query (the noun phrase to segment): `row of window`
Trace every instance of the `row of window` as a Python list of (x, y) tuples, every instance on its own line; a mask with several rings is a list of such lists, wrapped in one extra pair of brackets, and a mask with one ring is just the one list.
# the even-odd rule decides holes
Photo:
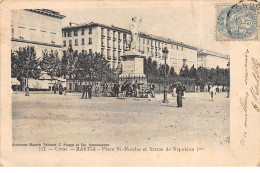
[(12, 10), (11, 16), (12, 18), (11, 22), (13, 23), (11, 24), (15, 23), (19, 25), (32, 27), (34, 28), (49, 29), (47, 30), (57, 31), (59, 30), (61, 26), (60, 24), (61, 24), (58, 20), (54, 20), (50, 18), (48, 18), (41, 16), (37, 15), (34, 13), (22, 11), (16, 10)]
[[(89, 49), (88, 52), (89, 53), (91, 54), (92, 53), (92, 49)], [(66, 53), (66, 50), (63, 50), (63, 55), (67, 54)], [(87, 52), (87, 50), (82, 50), (81, 53)], [(74, 50), (75, 53), (79, 53), (78, 50)]]
[[(121, 54), (122, 56), (121, 51), (118, 51), (118, 52), (115, 50), (112, 51), (109, 49), (107, 49), (107, 59), (110, 60), (112, 59), (111, 55), (111, 51), (113, 54), (112, 57), (113, 55), (113, 60), (117, 60), (117, 56), (118, 58), (118, 60), (121, 61)], [(105, 49), (103, 48), (101, 48), (101, 54), (104, 55), (105, 55)]]
[[(33, 41), (42, 42), (48, 43), (55, 44), (56, 40), (56, 33), (52, 32), (48, 33), (47, 31), (40, 31), (40, 35), (39, 32), (38, 33), (36, 29), (27, 29), (27, 31), (24, 27), (20, 27), (19, 26), (18, 31), (13, 28), (11, 28), (12, 38), (16, 38), (15, 37), (20, 39)], [(16, 32), (18, 33), (15, 33)]]
[[(78, 30), (73, 30), (75, 31), (63, 31), (62, 33), (63, 35), (61, 36), (66, 37), (72, 37), (72, 32), (74, 36), (78, 36)], [(85, 35), (85, 30), (83, 27), (81, 30), (81, 35)], [(90, 36), (92, 33), (92, 28), (89, 28), (88, 33)]]
[[(139, 37), (139, 46), (140, 46), (142, 42), (144, 46), (146, 42), (148, 44), (146, 45), (151, 45), (151, 48), (159, 48), (160, 51), (163, 48), (168, 46), (168, 44), (166, 43), (161, 42), (153, 40), (151, 40)], [(182, 50), (180, 51), (188, 50), (186, 51), (190, 50), (190, 52), (196, 52), (196, 50), (185, 48), (182, 46), (171, 44), (169, 45), (171, 45), (171, 49)], [(110, 38), (110, 33), (113, 32), (113, 39), (115, 42), (116, 38), (116, 31), (112, 31), (108, 29), (107, 30), (107, 40), (110, 40), (111, 36)], [(101, 36), (102, 42), (102, 44), (105, 36), (104, 32), (104, 28), (101, 28)], [(121, 40), (121, 34), (122, 33), (118, 32), (118, 42), (122, 41)], [(123, 40), (125, 41), (127, 40), (127, 36), (124, 32), (123, 34)], [(143, 39), (143, 41), (140, 40)], [(105, 46), (104, 45), (104, 44), (101, 45)]]
[[(107, 29), (107, 38), (110, 39), (111, 38), (110, 34), (112, 33), (110, 32), (113, 32), (113, 38), (115, 41), (116, 37), (116, 31), (110, 31), (112, 30)], [(104, 30), (104, 28), (101, 28), (101, 37), (105, 37)], [(121, 34), (119, 31), (117, 35), (119, 36), (117, 37), (119, 41), (120, 39), (121, 41)], [(126, 35), (124, 32), (123, 37), (124, 41), (126, 39)]]
[[(85, 40), (83, 37), (81, 40), (81, 45), (85, 45)], [(92, 38), (89, 38), (88, 40), (88, 44), (91, 45), (92, 43)], [(75, 39), (74, 46), (78, 46), (78, 39)], [(66, 47), (67, 43), (65, 39), (63, 42), (63, 47)], [(72, 46), (72, 40), (69, 40), (69, 46)]]

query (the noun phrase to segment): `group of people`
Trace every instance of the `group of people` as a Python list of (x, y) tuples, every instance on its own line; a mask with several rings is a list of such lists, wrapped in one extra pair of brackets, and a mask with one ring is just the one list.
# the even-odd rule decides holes
[(56, 84), (56, 82), (53, 86), (53, 90), (55, 95), (56, 94), (58, 90), (60, 96), (61, 94), (62, 96), (64, 89), (62, 83)]
[(119, 97), (119, 93), (121, 88), (122, 98), (125, 98), (127, 95), (128, 93), (131, 97), (135, 96), (133, 97), (139, 97), (140, 85), (136, 80), (135, 82), (132, 86), (131, 83), (125, 82), (123, 83), (121, 87), (120, 86), (118, 82), (114, 84), (113, 88), (114, 96), (115, 97)]
[[(116, 82), (113, 86), (112, 90), (114, 95), (112, 96), (116, 97), (119, 97), (119, 94), (121, 90), (123, 100), (124, 100), (128, 93), (131, 97), (140, 97), (139, 93), (140, 91), (140, 85), (136, 80), (134, 84), (133, 84), (126, 82), (125, 82), (120, 86), (118, 82)], [(186, 88), (184, 84), (181, 84), (180, 82), (176, 82), (169, 86), (172, 91), (173, 96), (177, 95), (177, 105), (178, 107), (182, 107), (182, 101), (185, 91), (186, 93)], [(141, 91), (142, 95), (141, 97), (151, 98), (155, 98), (155, 84), (151, 83), (150, 83), (146, 89)], [(95, 83), (94, 93), (97, 98), (100, 94), (100, 86), (102, 89), (102, 94), (107, 97), (108, 86), (109, 85), (105, 82), (101, 84)], [(87, 98), (91, 99), (92, 97), (92, 85), (90, 82), (85, 84), (83, 87), (83, 91), (82, 98)]]
[(178, 86), (181, 85), (183, 92), (183, 96), (185, 91), (186, 93), (186, 85), (185, 87), (184, 83), (182, 83), (174, 81), (171, 85), (170, 83), (169, 90), (170, 88), (170, 92), (172, 96), (172, 97), (176, 97), (177, 93), (177, 87), (181, 88)]
[(90, 98), (91, 100), (92, 96), (92, 89), (94, 89), (94, 93), (93, 93), (95, 97), (99, 97), (101, 93), (103, 96), (107, 96), (108, 86), (109, 85), (105, 82), (99, 85), (99, 83), (95, 83), (94, 88), (92, 86), (91, 82), (88, 83), (84, 83), (86, 84), (83, 86), (82, 92), (83, 90), (82, 98)]
[(83, 89), (82, 100), (83, 98), (87, 98), (91, 99), (92, 97), (92, 85), (89, 81), (88, 85), (86, 82), (84, 86), (83, 85)]

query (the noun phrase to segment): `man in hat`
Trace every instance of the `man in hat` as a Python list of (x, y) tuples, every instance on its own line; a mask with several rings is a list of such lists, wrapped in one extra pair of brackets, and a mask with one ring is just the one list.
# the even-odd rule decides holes
[(87, 89), (88, 93), (88, 96), (90, 100), (92, 97), (92, 86), (90, 82), (89, 83), (87, 88), (89, 89)]
[(61, 82), (59, 85), (59, 95), (62, 95), (63, 91), (63, 87)]
[(87, 86), (88, 88), (87, 83), (85, 83), (84, 87), (83, 85), (83, 89), (82, 100), (85, 96), (86, 99), (87, 95)]
[(122, 84), (124, 85), (121, 86), (122, 95), (122, 98), (125, 99), (126, 95), (127, 87), (126, 86), (126, 82)]
[(182, 107), (182, 103), (183, 89), (179, 81), (177, 84), (176, 90), (177, 98), (177, 107)]

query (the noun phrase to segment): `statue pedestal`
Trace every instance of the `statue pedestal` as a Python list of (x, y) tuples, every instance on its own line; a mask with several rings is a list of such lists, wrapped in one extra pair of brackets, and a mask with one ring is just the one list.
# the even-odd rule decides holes
[(125, 55), (121, 56), (123, 61), (122, 62), (122, 73), (123, 74), (119, 75), (119, 83), (120, 85), (124, 83), (124, 82), (128, 82), (132, 84), (136, 81), (144, 87), (148, 86), (147, 85), (147, 79), (145, 74), (144, 73), (144, 64), (143, 66), (145, 56), (142, 54), (138, 52), (134, 51), (127, 51), (126, 50)]

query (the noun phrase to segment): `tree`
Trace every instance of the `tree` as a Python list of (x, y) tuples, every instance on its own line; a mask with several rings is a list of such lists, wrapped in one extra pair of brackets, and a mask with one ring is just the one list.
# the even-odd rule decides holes
[(154, 77), (158, 75), (158, 66), (156, 61), (153, 61), (151, 57), (147, 57), (149, 58), (144, 58), (144, 74), (148, 77)]
[[(158, 69), (158, 70), (160, 74), (160, 76), (164, 76), (165, 74), (165, 65), (163, 64), (164, 65), (160, 65)], [(169, 72), (170, 68), (168, 64), (166, 64), (166, 76)]]
[(78, 61), (79, 57), (78, 53), (74, 51), (70, 46), (67, 51), (66, 50), (62, 58), (61, 71), (62, 75), (64, 75), (65, 79), (67, 75), (69, 78), (70, 79), (77, 79), (77, 75), (79, 71), (78, 66)]
[(188, 77), (188, 75), (189, 71), (187, 66), (183, 67), (185, 68), (182, 67), (180, 71), (179, 76), (184, 77)]
[(94, 81), (95, 80), (101, 80), (104, 78), (108, 78), (109, 74), (110, 74), (108, 61), (99, 53), (88, 53), (84, 51), (78, 54), (77, 52), (73, 51), (73, 49), (69, 48), (65, 53), (62, 59), (62, 74), (65, 76), (69, 76), (70, 79), (79, 80), (85, 80), (85, 79)]
[(169, 73), (170, 77), (177, 77), (178, 76), (176, 72), (175, 71), (174, 67), (171, 67)]
[(51, 78), (51, 84), (54, 77), (60, 77), (62, 75), (61, 70), (61, 62), (59, 58), (58, 53), (57, 51), (49, 51), (46, 50), (42, 51), (42, 58), (40, 62), (40, 66), (42, 70), (43, 71), (47, 73)]
[[(95, 80), (101, 80), (102, 76), (103, 78), (104, 73), (104, 71), (106, 76), (108, 71), (109, 73), (109, 65), (107, 60), (99, 53), (93, 53), (91, 54), (90, 55), (91, 63), (90, 67), (88, 71), (89, 75)], [(118, 72), (113, 72), (116, 73)]]
[[(11, 50), (11, 77), (13, 78), (17, 78), (20, 82), (22, 86), (22, 82), (26, 77), (27, 79), (27, 86), (28, 84), (28, 78), (32, 78), (37, 79), (40, 77), (41, 70), (39, 67), (39, 63), (40, 63), (39, 59), (36, 58), (36, 54), (35, 49), (33, 46), (29, 46), (25, 47), (21, 47), (17, 50)], [(22, 88), (24, 87), (23, 85)]]
[(193, 65), (188, 72), (188, 77), (191, 78), (195, 79), (196, 77), (196, 71), (197, 71), (195, 67), (193, 66), (195, 65)]

